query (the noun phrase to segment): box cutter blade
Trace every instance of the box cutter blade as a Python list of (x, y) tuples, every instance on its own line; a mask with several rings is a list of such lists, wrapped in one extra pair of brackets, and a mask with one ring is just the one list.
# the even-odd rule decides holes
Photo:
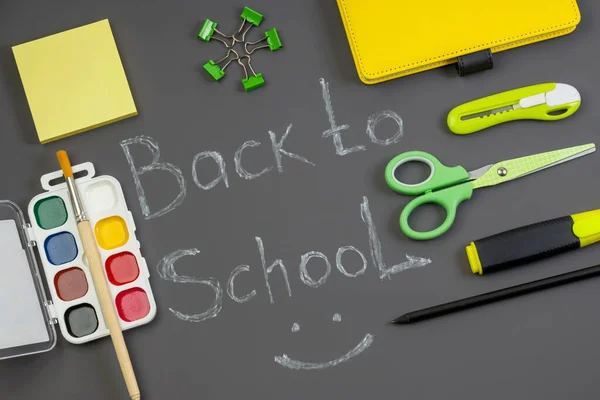
[(545, 83), (547, 84), (534, 85), (497, 94), (469, 102), (456, 107), (448, 115), (447, 122), (451, 131), (456, 134), (469, 134), (506, 122), (525, 119), (554, 121), (567, 118), (578, 110), (581, 102), (581, 97), (578, 91), (572, 86), (560, 83)]

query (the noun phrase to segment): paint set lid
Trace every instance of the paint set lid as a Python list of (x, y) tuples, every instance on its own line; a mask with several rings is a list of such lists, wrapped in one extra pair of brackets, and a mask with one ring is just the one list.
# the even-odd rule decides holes
[(33, 249), (34, 244), (30, 238), (29, 230), (31, 229), (18, 205), (10, 201), (0, 199), (0, 253), (2, 257), (0, 264), (0, 359), (8, 358), (49, 351), (55, 346), (57, 340), (55, 328), (56, 320), (52, 315), (52, 302), (48, 300), (46, 296)]

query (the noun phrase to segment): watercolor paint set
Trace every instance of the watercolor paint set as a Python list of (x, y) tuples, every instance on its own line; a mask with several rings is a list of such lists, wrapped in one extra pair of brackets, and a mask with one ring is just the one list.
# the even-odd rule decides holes
[[(110, 335), (101, 310), (78, 231), (67, 187), (61, 170), (42, 176), (41, 183), (45, 192), (34, 197), (28, 207), (29, 223), (16, 203), (0, 200), (0, 253), (2, 257), (0, 287), (0, 359), (52, 350), (56, 342), (56, 324), (66, 340), (77, 345)], [(135, 235), (136, 228), (131, 213), (127, 207), (120, 183), (115, 178), (108, 176), (95, 177), (94, 164), (84, 163), (73, 167), (77, 188), (81, 194), (85, 210), (92, 226), (113, 302), (119, 318), (121, 329), (126, 330), (151, 322), (156, 313), (156, 305), (150, 285), (148, 268)], [(50, 297), (46, 294), (36, 259), (37, 250)]]

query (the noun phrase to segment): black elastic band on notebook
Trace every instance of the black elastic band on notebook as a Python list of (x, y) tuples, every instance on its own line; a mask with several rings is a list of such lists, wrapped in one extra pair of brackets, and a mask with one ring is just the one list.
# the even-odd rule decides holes
[(465, 76), (473, 73), (491, 69), (493, 68), (493, 63), (492, 54), (490, 49), (486, 49), (481, 51), (461, 56), (457, 58), (457, 70), (460, 76)]

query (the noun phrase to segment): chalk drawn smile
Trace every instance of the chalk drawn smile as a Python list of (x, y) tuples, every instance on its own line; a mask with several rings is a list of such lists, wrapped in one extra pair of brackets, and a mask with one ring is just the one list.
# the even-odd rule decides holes
[[(318, 363), (301, 361), (289, 358), (286, 354), (274, 357), (275, 362), (287, 368), (298, 370), (314, 370), (323, 369), (336, 366), (353, 358), (365, 351), (370, 346), (374, 340), (374, 335), (367, 333), (363, 339), (352, 349), (345, 354), (333, 360)], [(341, 318), (340, 314), (334, 314), (333, 319), (334, 322), (341, 322)], [(294, 323), (292, 327), (292, 332), (297, 332), (300, 328), (298, 323)]]

